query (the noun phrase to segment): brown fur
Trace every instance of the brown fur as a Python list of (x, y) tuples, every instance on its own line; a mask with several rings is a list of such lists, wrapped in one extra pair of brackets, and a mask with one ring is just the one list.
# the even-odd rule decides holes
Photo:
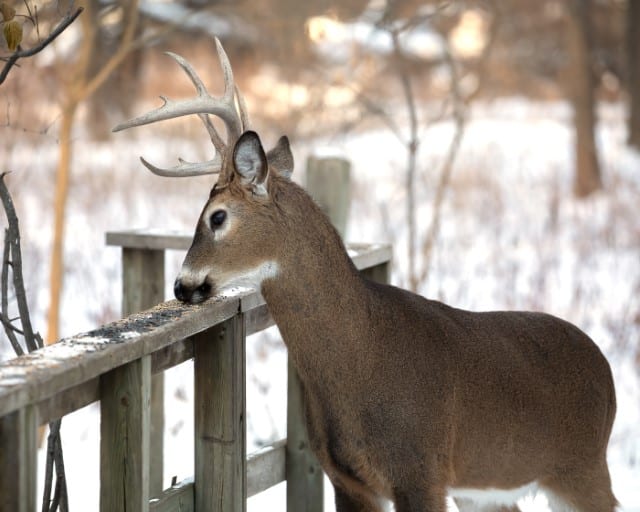
[[(203, 214), (199, 222), (193, 244), (185, 260), (185, 269), (208, 269), (207, 280), (215, 293), (217, 272), (231, 270), (238, 273), (268, 259), (279, 263), (279, 276), (263, 281), (261, 290), (297, 368), (304, 387), (309, 435), (313, 449), (335, 487), (338, 512), (379, 511), (379, 496), (394, 500), (397, 512), (422, 511), (444, 512), (448, 487), (511, 489), (535, 481), (581, 512), (611, 512), (615, 506), (606, 463), (606, 450), (616, 408), (613, 380), (608, 363), (596, 345), (576, 327), (550, 315), (528, 312), (469, 312), (418, 296), (402, 289), (368, 281), (359, 274), (349, 258), (339, 236), (320, 209), (300, 187), (279, 174), (277, 162), (287, 162), (287, 155), (269, 155), (268, 195), (255, 196), (249, 179), (230, 169), (225, 186), (214, 192), (204, 211), (224, 204), (238, 227), (217, 244)], [(185, 282), (178, 280), (183, 297), (203, 283)], [(288, 144), (278, 151), (289, 154)]]

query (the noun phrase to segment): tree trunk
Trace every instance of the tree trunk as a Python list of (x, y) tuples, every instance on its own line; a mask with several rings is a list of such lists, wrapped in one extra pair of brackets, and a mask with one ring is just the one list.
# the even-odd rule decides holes
[(50, 302), (48, 316), (48, 328), (46, 338), (46, 344), (54, 343), (59, 337), (59, 325), (60, 305), (64, 274), (64, 227), (66, 206), (71, 168), (73, 124), (78, 105), (97, 90), (130, 52), (138, 20), (138, 0), (132, 0), (126, 3), (127, 9), (124, 14), (125, 25), (118, 49), (104, 65), (89, 80), (88, 71), (92, 53), (91, 44), (94, 40), (95, 27), (91, 10), (94, 4), (84, 1), (85, 15), (82, 19), (83, 33), (85, 44), (81, 46), (81, 51), (68, 83), (65, 104), (62, 110), (62, 122), (60, 130), (60, 150), (56, 178), (56, 189), (54, 211), (54, 236), (51, 259), (50, 280)]
[(590, 0), (571, 0), (569, 4), (569, 10), (567, 22), (567, 37), (569, 62), (569, 93), (574, 115), (575, 141), (575, 164), (574, 193), (579, 197), (585, 197), (602, 187), (601, 177), (595, 140), (595, 83), (592, 65), (593, 31), (590, 21)]
[(54, 203), (54, 233), (51, 257), (50, 280), (50, 304), (48, 314), (48, 328), (45, 341), (47, 345), (55, 342), (59, 337), (59, 315), (63, 281), (64, 261), (63, 255), (64, 245), (64, 238), (65, 216), (68, 192), (72, 150), (72, 132), (74, 119), (77, 106), (77, 102), (71, 101), (63, 108), (60, 132), (60, 143), (59, 158), (56, 173), (56, 185)]
[(627, 57), (628, 79), (627, 87), (629, 98), (628, 142), (628, 144), (640, 150), (640, 1), (636, 0), (627, 0), (627, 20), (626, 35)]

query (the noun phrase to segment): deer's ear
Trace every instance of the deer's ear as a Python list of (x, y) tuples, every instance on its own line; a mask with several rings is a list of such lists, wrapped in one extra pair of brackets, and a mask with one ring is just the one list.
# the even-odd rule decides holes
[(278, 141), (275, 147), (270, 150), (267, 154), (267, 158), (269, 165), (277, 170), (279, 175), (284, 177), (290, 179), (294, 166), (294, 161), (288, 138), (286, 136), (282, 136)]
[(267, 191), (268, 165), (265, 153), (258, 135), (252, 131), (246, 131), (238, 140), (234, 148), (233, 155), (233, 164), (236, 171), (241, 178), (241, 182), (246, 188), (251, 188), (253, 193), (257, 195), (266, 195)]

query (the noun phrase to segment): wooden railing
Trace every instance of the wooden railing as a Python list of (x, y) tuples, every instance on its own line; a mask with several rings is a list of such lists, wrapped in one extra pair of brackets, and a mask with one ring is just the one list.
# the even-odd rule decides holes
[[(143, 232), (108, 233), (107, 243), (123, 247), (123, 301), (124, 319), (76, 336), (0, 365), (0, 481), (12, 482), (13, 493), (0, 495), (0, 510), (23, 512), (36, 511), (37, 427), (99, 400), (101, 409), (100, 468), (100, 511), (164, 511), (233, 512), (246, 510), (246, 499), (286, 479), (288, 511), (322, 510), (322, 472), (309, 451), (302, 417), (302, 400), (299, 385), (292, 372), (289, 379), (287, 423), (288, 437), (246, 457), (245, 351), (246, 337), (273, 324), (261, 295), (247, 292), (212, 299), (197, 306), (186, 306), (175, 301), (162, 302), (164, 286), (164, 257), (166, 249), (187, 249), (190, 235)], [(194, 478), (162, 490), (163, 371), (189, 359), (194, 359), (194, 415), (195, 457)], [(355, 265), (372, 279), (387, 282), (391, 249), (384, 245), (349, 246)]]

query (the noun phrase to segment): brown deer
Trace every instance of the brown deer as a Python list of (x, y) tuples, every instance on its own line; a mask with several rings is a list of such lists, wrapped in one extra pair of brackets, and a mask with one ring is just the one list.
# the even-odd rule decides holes
[[(198, 114), (207, 127), (218, 156), (205, 164), (185, 163), (166, 171), (144, 163), (159, 175), (221, 173), (198, 220), (193, 242), (175, 284), (175, 297), (190, 304), (202, 302), (226, 287), (242, 284), (260, 290), (289, 350), (303, 383), (308, 431), (312, 448), (335, 487), (336, 508), (340, 512), (380, 511), (384, 500), (392, 500), (397, 512), (445, 512), (447, 495), (453, 496), (461, 511), (517, 509), (516, 499), (540, 489), (547, 494), (552, 511), (611, 512), (616, 506), (605, 456), (616, 408), (614, 387), (610, 366), (594, 342), (575, 326), (547, 314), (528, 312), (469, 312), (361, 277), (349, 258), (340, 236), (308, 194), (290, 179), (294, 161), (285, 136), (267, 153), (255, 131), (247, 131), (248, 119), (224, 51), (216, 39), (226, 83), (223, 98), (212, 98), (187, 61), (175, 56), (198, 90), (197, 98), (174, 102), (166, 99), (162, 107), (119, 126), (116, 130), (192, 113)], [(217, 114), (226, 124), (226, 144), (206, 114)]]

